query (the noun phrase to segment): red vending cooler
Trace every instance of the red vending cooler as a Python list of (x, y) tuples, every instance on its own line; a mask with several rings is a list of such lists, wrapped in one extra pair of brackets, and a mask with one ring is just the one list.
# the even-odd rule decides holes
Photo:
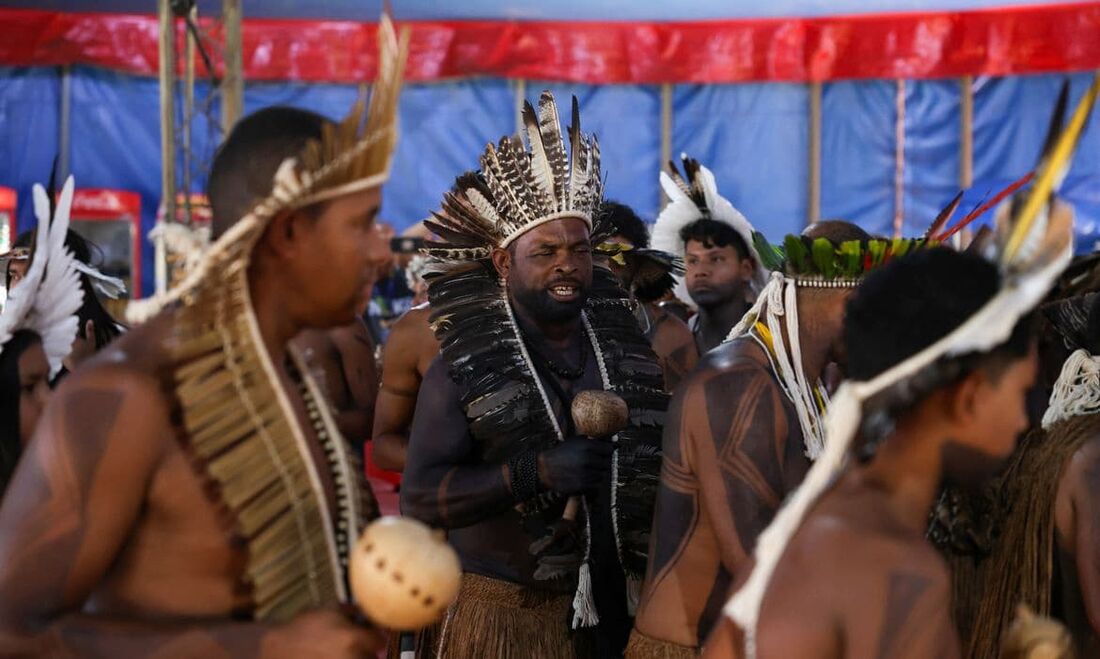
[(71, 218), (71, 228), (86, 239), (94, 243), (102, 252), (102, 262), (99, 269), (106, 275), (117, 277), (125, 282), (130, 298), (141, 298), (141, 203), (139, 194), (130, 191), (103, 189), (77, 189), (74, 194)]

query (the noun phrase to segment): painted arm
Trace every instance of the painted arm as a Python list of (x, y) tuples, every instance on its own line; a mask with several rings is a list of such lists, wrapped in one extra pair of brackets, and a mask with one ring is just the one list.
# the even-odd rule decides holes
[(405, 470), (410, 429), (413, 421), (421, 379), (418, 367), (419, 352), (416, 337), (409, 323), (410, 315), (406, 314), (396, 323), (383, 350), (382, 363), (382, 381), (376, 406), (373, 434), (374, 446), (372, 456), (375, 463), (383, 469), (400, 472)]
[(407, 461), (401, 487), (401, 507), (403, 513), (440, 528), (461, 528), (493, 516), (515, 505), (509, 483), (507, 466), (503, 464), (482, 464), (477, 461), (474, 442), (468, 431), (467, 420), (461, 406), (457, 387), (451, 379), (443, 362), (437, 359), (427, 372), (418, 398), (408, 446)]
[[(428, 370), (421, 387), (408, 448), (408, 459), (402, 482), (402, 511), (431, 525), (443, 528), (461, 528), (494, 516), (516, 504), (508, 464), (479, 464), (456, 386), (451, 379), (442, 360), (437, 359)], [(608, 482), (614, 446), (611, 442), (580, 437), (571, 437), (531, 456), (540, 492), (552, 492), (566, 496), (587, 492)]]

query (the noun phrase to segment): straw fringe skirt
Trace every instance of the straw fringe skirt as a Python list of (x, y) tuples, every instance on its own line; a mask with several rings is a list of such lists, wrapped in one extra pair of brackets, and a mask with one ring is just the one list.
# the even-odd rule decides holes
[(464, 572), (458, 599), (448, 612), (440, 627), (417, 640), (417, 659), (437, 658), (446, 659), (528, 659), (532, 657), (543, 659), (569, 659), (592, 656), (585, 650), (582, 636), (575, 637), (571, 632), (569, 620), (572, 594), (531, 589), (517, 584)]
[(697, 649), (651, 638), (634, 629), (631, 633), (625, 653), (625, 659), (696, 659), (698, 655)]

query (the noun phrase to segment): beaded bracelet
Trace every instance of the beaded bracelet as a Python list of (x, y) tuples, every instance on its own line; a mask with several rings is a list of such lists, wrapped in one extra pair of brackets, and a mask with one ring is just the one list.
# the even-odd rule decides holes
[(529, 500), (538, 495), (540, 487), (537, 463), (537, 454), (534, 450), (523, 452), (508, 459), (508, 465), (511, 483), (511, 489), (514, 500), (521, 503)]

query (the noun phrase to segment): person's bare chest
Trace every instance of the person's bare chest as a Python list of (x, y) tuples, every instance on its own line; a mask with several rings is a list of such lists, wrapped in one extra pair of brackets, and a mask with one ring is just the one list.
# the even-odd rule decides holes
[(222, 617), (248, 607), (247, 594), (240, 584), (246, 558), (242, 545), (234, 539), (232, 520), (218, 502), (214, 488), (196, 469), (181, 447), (173, 441), (149, 482), (141, 512), (115, 562), (90, 599), (92, 608), (100, 612), (157, 617)]

